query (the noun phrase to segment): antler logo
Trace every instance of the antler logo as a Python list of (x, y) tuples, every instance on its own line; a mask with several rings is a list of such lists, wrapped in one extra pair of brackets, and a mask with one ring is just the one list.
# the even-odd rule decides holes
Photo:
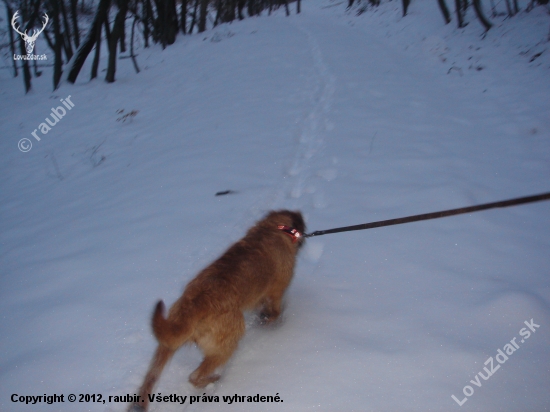
[(41, 30), (33, 29), (33, 35), (28, 35), (26, 29), (25, 32), (21, 32), (18, 27), (16, 27), (19, 10), (13, 16), (11, 23), (13, 28), (17, 33), (21, 35), (22, 39), (25, 41), (27, 54), (31, 55), (33, 51), (38, 35), (43, 31), (49, 21), (49, 17), (45, 12), (44, 16), (45, 20), (43, 23), (43, 26)]

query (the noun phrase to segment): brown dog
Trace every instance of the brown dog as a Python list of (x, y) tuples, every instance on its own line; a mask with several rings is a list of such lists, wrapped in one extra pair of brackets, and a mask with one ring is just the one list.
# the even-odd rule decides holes
[(260, 309), (260, 318), (267, 323), (276, 320), (280, 314), (282, 297), (292, 279), (296, 255), (302, 243), (305, 224), (300, 212), (282, 210), (271, 212), (251, 228), (243, 238), (233, 245), (219, 258), (197, 275), (187, 286), (183, 294), (169, 310), (168, 317), (164, 317), (164, 303), (159, 301), (154, 312), (152, 322), (153, 332), (159, 343), (139, 393), (141, 402), (132, 404), (128, 411), (145, 411), (150, 403), (148, 398), (164, 367), (178, 348), (188, 342), (195, 342), (205, 355), (199, 367), (190, 375), (189, 380), (195, 387), (203, 387), (220, 379), (214, 373), (217, 368), (225, 364), (235, 350), (246, 329), (242, 311)]

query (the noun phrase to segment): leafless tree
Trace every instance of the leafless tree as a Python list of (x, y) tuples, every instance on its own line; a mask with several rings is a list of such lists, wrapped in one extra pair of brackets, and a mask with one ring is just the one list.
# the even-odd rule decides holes
[[(15, 42), (13, 34), (13, 31), (8, 26), (7, 30), (9, 37), (9, 41), (10, 53), (13, 57), (15, 54)], [(7, 17), (6, 21), (10, 21), (11, 17), (15, 14), (14, 13), (9, 2), (5, 0), (4, 1), (6, 8)], [(14, 77), (18, 77), (18, 71), (17, 64), (15, 58), (13, 60)]]
[(487, 31), (493, 26), (490, 22), (486, 17), (483, 11), (482, 5), (480, 0), (473, 0), (473, 5), (477, 16), (479, 20), (485, 28), (486, 32)]
[(403, 16), (406, 16), (407, 14), (408, 7), (410, 3), (410, 0), (402, 0)]
[[(67, 81), (71, 83), (75, 82), (87, 57), (96, 44), (97, 50), (96, 48), (97, 63), (98, 63), (101, 40), (101, 31), (104, 24), (108, 26), (107, 17), (111, 4), (111, 0), (100, 0), (93, 20), (88, 30), (88, 32), (85, 38), (76, 52), (68, 71)], [(97, 74), (97, 64), (94, 63), (93, 67), (95, 67), (95, 74)], [(95, 77), (94, 73), (94, 69), (92, 69), (92, 78)]]
[(451, 16), (446, 3), (445, 0), (438, 0), (438, 3), (444, 17), (445, 23), (448, 24), (451, 22)]
[(109, 52), (108, 66), (107, 68), (106, 81), (110, 83), (115, 81), (117, 50), (117, 46), (122, 37), (125, 30), (125, 23), (129, 0), (117, 0), (118, 11), (108, 40)]

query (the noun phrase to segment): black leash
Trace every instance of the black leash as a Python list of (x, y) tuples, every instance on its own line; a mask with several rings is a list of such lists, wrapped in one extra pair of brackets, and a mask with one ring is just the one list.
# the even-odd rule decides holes
[(368, 229), (394, 225), (432, 219), (468, 213), (495, 208), (500, 208), (535, 202), (546, 200), (550, 200), (550, 192), (542, 194), (489, 203), (473, 206), (442, 211), (411, 216), (356, 225), (317, 231), (302, 236), (307, 237), (311, 237), (334, 233)]

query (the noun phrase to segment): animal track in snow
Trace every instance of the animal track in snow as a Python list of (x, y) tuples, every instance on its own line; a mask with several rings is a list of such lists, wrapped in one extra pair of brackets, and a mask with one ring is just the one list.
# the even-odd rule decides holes
[(329, 113), (335, 88), (335, 79), (324, 62), (320, 47), (311, 33), (302, 27), (298, 28), (306, 35), (310, 48), (313, 60), (313, 70), (308, 83), (312, 84), (308, 96), (311, 103), (311, 108), (299, 122), (298, 139), (299, 144), (292, 164), (287, 172), (292, 179), (292, 186), (290, 190), (290, 198), (299, 199), (304, 193), (312, 196), (313, 207), (326, 207), (325, 197), (321, 187), (308, 181), (314, 178), (322, 177), (327, 181), (333, 180), (337, 175), (336, 169), (324, 170), (314, 173), (311, 165), (312, 161), (322, 148), (323, 134), (334, 129), (334, 124), (325, 117)]

